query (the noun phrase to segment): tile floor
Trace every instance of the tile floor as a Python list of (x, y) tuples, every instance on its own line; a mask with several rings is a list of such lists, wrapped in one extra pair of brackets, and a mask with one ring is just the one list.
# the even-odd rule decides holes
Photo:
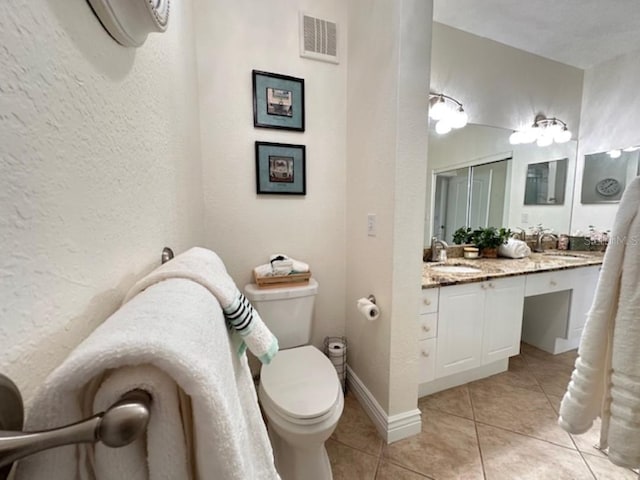
[(509, 371), (420, 399), (419, 406), (422, 413), (422, 434), (388, 445), (379, 437), (375, 428), (353, 395), (347, 393), (344, 412), (335, 432), (326, 444), (335, 480), (425, 480), (472, 479), (503, 480), (527, 479), (580, 480), (635, 480), (639, 477), (632, 471), (612, 465), (603, 453), (594, 448), (599, 436), (598, 425), (582, 436), (569, 435), (556, 425), (557, 411), (571, 373), (576, 355), (575, 351), (555, 356), (522, 343), (521, 354), (510, 359)]

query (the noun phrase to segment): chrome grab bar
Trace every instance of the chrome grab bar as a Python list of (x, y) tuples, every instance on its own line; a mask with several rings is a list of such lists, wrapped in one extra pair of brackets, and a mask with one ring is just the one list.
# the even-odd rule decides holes
[[(63, 427), (37, 432), (25, 432), (13, 430), (0, 430), (0, 468), (5, 467), (0, 472), (0, 479), (5, 479), (13, 462), (22, 458), (44, 450), (66, 445), (82, 443), (94, 443), (100, 441), (107, 446), (115, 448), (127, 445), (144, 433), (147, 427), (150, 415), (151, 396), (143, 390), (134, 390), (125, 394), (115, 403), (104, 412), (99, 413), (85, 420)], [(6, 387), (13, 382), (0, 374), (1, 386)], [(13, 388), (19, 397), (15, 401), (22, 404), (17, 388)]]

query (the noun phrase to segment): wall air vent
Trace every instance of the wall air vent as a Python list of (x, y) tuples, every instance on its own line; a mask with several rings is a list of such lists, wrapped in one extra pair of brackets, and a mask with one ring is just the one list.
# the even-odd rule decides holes
[(329, 21), (316, 18), (300, 12), (300, 56), (306, 58), (339, 64), (337, 48), (337, 24)]

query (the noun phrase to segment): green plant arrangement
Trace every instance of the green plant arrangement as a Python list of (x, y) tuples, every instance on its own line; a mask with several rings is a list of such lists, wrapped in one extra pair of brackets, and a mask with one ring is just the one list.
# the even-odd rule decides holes
[(510, 229), (491, 227), (481, 227), (472, 232), (473, 242), (481, 251), (483, 256), (488, 257), (497, 257), (497, 248), (501, 245), (507, 242), (511, 235)]
[(452, 239), (453, 239), (453, 243), (458, 245), (463, 244), (468, 244), (473, 243), (473, 230), (469, 227), (459, 227), (454, 233)]

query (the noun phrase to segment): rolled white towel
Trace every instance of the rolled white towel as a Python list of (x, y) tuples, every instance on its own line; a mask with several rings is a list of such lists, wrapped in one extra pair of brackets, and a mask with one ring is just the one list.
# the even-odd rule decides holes
[(284, 260), (288, 260), (292, 262), (292, 273), (305, 273), (310, 271), (310, 266), (306, 263), (292, 258), (284, 254), (272, 254), (270, 257), (270, 261), (275, 261), (273, 260), (280, 257)]
[(505, 257), (517, 259), (522, 258), (528, 257), (531, 253), (531, 249), (524, 241), (515, 239), (510, 237), (506, 244), (499, 246), (498, 251), (498, 255)]
[(256, 267), (254, 269), (255, 274), (259, 277), (273, 276), (273, 273), (271, 264), (264, 264)]

